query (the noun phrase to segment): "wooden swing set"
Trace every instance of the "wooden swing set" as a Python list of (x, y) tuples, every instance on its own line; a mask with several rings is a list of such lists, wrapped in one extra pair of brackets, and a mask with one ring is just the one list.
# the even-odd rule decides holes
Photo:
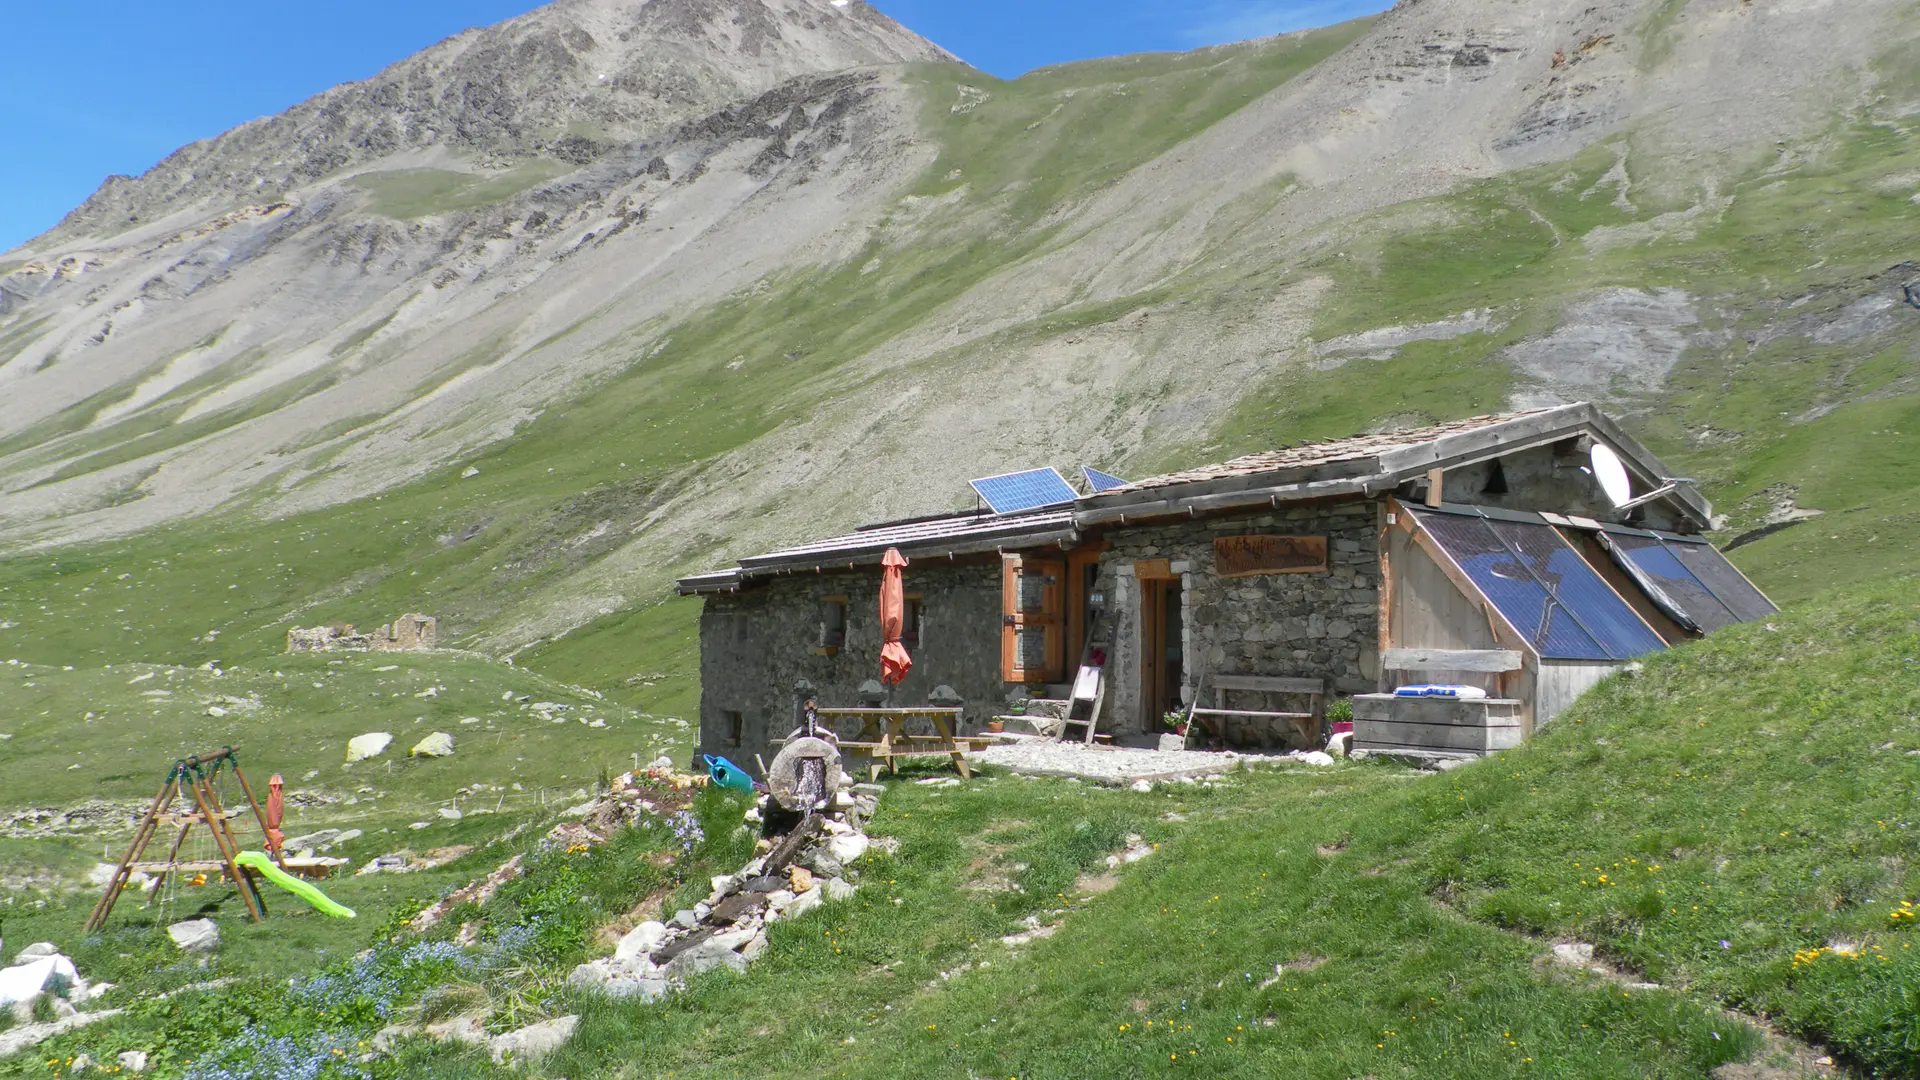
[[(89, 934), (102, 928), (135, 871), (155, 875), (154, 893), (158, 896), (169, 878), (184, 873), (221, 873), (237, 884), (240, 896), (254, 922), (264, 921), (265, 903), (254, 880), (236, 861), (241, 849), (229, 821), (240, 812), (224, 808), (214, 783), (221, 771), (230, 769), (243, 792), (263, 837), (271, 837), (266, 816), (245, 775), (234, 747), (228, 746), (215, 752), (188, 757), (175, 761), (84, 927)], [(180, 861), (180, 850), (196, 826), (203, 826), (211, 836), (218, 858)], [(141, 861), (141, 857), (164, 826), (177, 829), (164, 862)], [(277, 845), (269, 843), (270, 856), (284, 868), (285, 864)], [(188, 795), (193, 805), (175, 808)]]

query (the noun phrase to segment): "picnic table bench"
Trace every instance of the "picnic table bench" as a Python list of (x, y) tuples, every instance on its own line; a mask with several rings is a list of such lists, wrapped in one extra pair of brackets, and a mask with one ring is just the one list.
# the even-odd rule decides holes
[[(816, 715), (822, 719), (857, 718), (863, 721), (861, 732), (852, 739), (838, 742), (840, 749), (861, 754), (869, 759), (870, 779), (877, 780), (883, 768), (897, 773), (896, 759), (945, 755), (949, 757), (963, 778), (971, 778), (970, 769), (964, 757), (967, 750), (978, 750), (990, 743), (990, 739), (955, 736), (955, 730), (964, 711), (961, 707), (924, 706), (817, 708)], [(932, 733), (911, 733), (906, 730), (907, 720), (926, 718), (934, 729)]]

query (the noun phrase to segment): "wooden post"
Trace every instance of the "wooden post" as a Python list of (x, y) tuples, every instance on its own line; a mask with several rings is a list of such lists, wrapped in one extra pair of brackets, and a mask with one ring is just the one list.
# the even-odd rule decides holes
[(1439, 508), (1443, 502), (1444, 469), (1430, 469), (1427, 474), (1428, 484), (1425, 503), (1429, 508)]
[(144, 849), (159, 825), (159, 815), (172, 801), (177, 792), (181, 767), (177, 764), (155, 798), (102, 895), (85, 924), (85, 932), (92, 933), (101, 928), (116, 902), (130, 875), (130, 867)]
[[(216, 832), (225, 838), (227, 850), (236, 857), (241, 849), (231, 827), (229, 816), (219, 798), (210, 776), (203, 781), (207, 800), (214, 812), (213, 822)], [(261, 914), (265, 914), (265, 902), (254, 879), (243, 872), (234, 858), (229, 858), (230, 870), (234, 875), (235, 884), (243, 893), (250, 893)], [(262, 822), (263, 842), (264, 838), (264, 823)]]
[(195, 767), (193, 782), (189, 786), (203, 820), (207, 823), (223, 862), (237, 885), (241, 898), (254, 922), (263, 922), (263, 916), (256, 904), (241, 870), (233, 858), (238, 853), (228, 847), (229, 839), (215, 823), (214, 813), (208, 799), (212, 793), (204, 776)]
[[(236, 758), (234, 758), (232, 769), (241, 787), (247, 798), (262, 835), (263, 847), (268, 847), (268, 827), (263, 810)], [(285, 870), (284, 852), (275, 848), (268, 852), (276, 863)]]

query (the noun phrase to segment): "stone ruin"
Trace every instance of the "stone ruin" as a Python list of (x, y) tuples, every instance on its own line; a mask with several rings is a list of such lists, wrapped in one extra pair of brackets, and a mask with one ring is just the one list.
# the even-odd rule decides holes
[(364, 651), (398, 652), (431, 650), (437, 645), (437, 617), (417, 613), (406, 615), (369, 633), (360, 633), (352, 623), (303, 629), (295, 628), (288, 631), (287, 652)]

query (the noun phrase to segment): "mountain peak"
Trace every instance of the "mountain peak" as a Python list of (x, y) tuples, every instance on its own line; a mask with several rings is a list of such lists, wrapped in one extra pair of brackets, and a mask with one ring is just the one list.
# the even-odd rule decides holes
[(579, 166), (619, 145), (801, 76), (858, 67), (953, 58), (861, 0), (560, 0), (514, 19), (455, 35), (368, 78), (328, 90), (288, 110), (184, 147), (138, 178), (112, 177), (53, 231), (61, 236), (111, 235), (188, 207), (214, 207), (274, 196), (340, 172), (402, 157), (405, 165), (470, 164), (493, 167), (544, 158)]

